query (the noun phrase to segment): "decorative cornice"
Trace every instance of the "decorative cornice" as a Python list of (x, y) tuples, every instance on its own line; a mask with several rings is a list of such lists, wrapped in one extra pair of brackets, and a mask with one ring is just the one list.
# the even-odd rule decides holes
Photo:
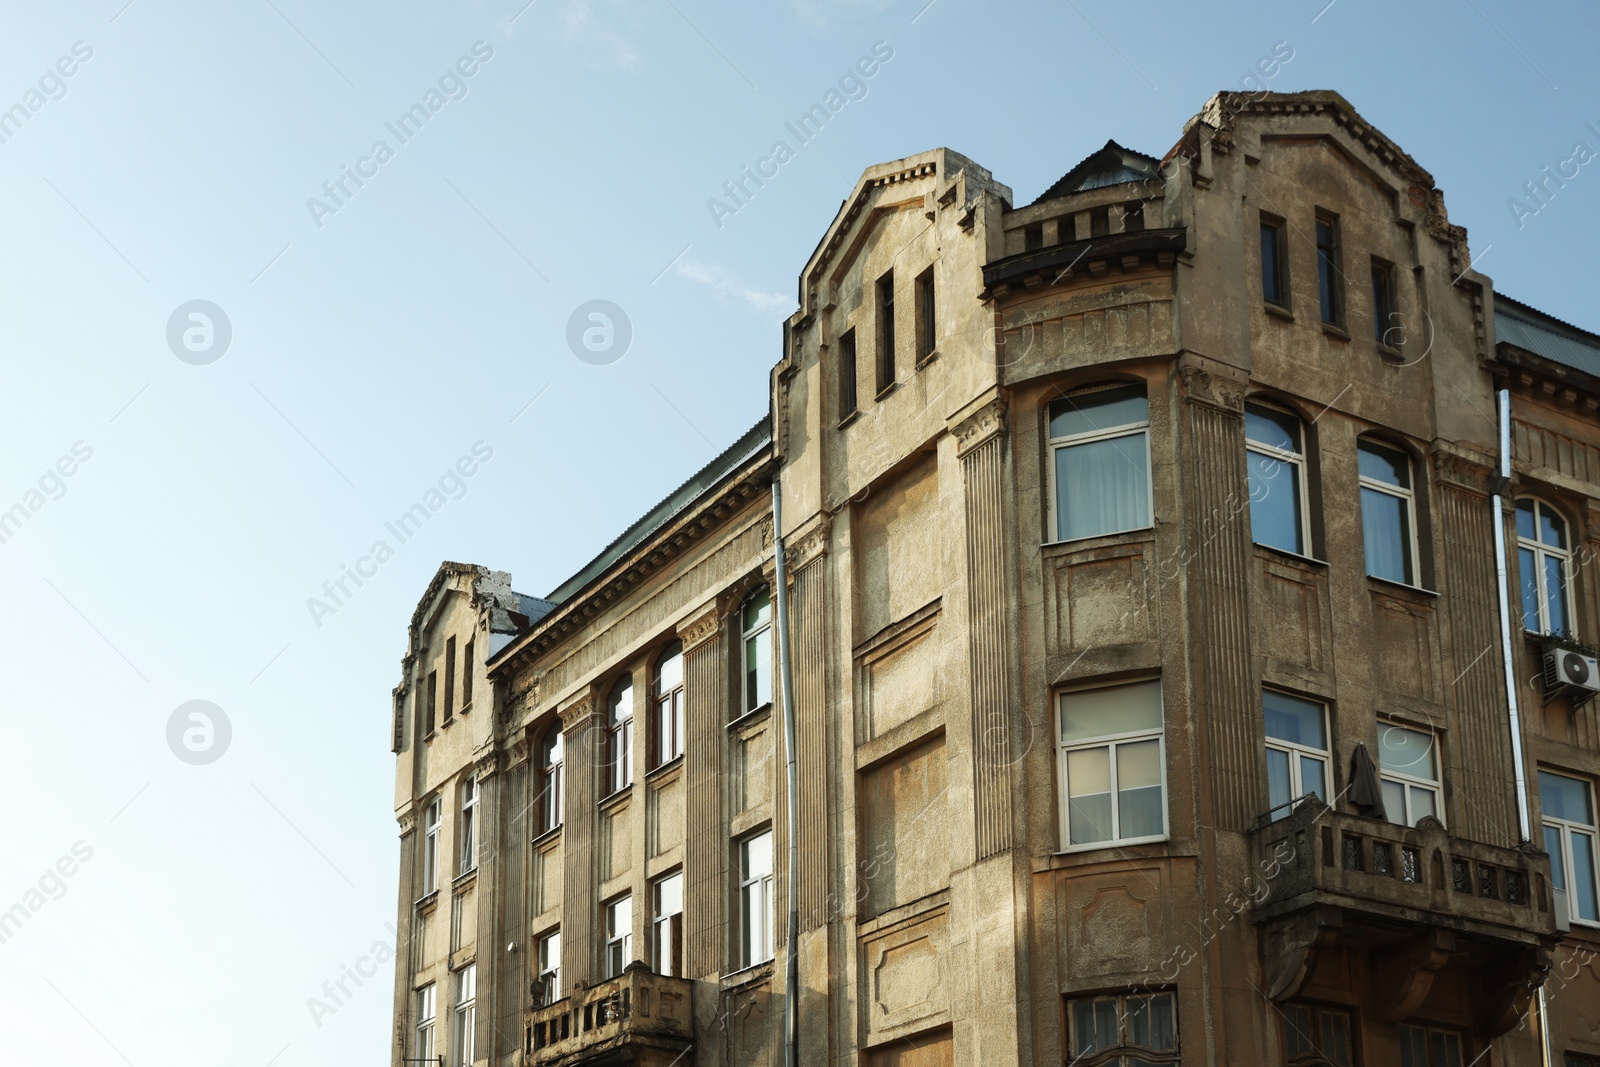
[(786, 544), (786, 562), (791, 575), (822, 558), (826, 553), (830, 542), (832, 521), (830, 513), (822, 512), (803, 531), (791, 537)]
[(979, 446), (1007, 433), (1006, 404), (1004, 397), (997, 397), (954, 426), (951, 431), (958, 441), (957, 456), (964, 456)]
[(692, 651), (708, 641), (719, 633), (728, 610), (726, 595), (718, 597), (696, 614), (678, 625), (677, 631), (685, 653)]
[(1238, 384), (1220, 375), (1216, 376), (1197, 366), (1189, 365), (1178, 368), (1183, 387), (1185, 400), (1200, 403), (1233, 414), (1242, 416), (1244, 393)]
[(592, 692), (586, 689), (581, 695), (557, 711), (561, 721), (563, 733), (572, 733), (584, 727), (595, 714), (595, 700)]
[(1436, 448), (1433, 454), (1434, 465), (1438, 479), (1442, 483), (1478, 494), (1487, 495), (1493, 470), (1491, 465), (1468, 455), (1442, 448)]
[(399, 832), (402, 837), (415, 831), (417, 812), (414, 804), (405, 810), (397, 814), (397, 822), (399, 826)]
[(494, 776), (500, 768), (500, 752), (491, 750), (478, 757), (474, 766), (474, 772), (480, 783)]

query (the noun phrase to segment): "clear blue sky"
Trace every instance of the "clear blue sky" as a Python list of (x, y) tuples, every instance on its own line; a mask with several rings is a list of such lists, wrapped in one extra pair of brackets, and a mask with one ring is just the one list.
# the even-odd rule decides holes
[[(0, 110), (21, 103), (28, 117), (0, 146), (0, 367), (0, 507), (40, 505), (0, 548), (7, 804), (0, 910), (23, 902), (31, 918), (0, 947), (8, 1063), (190, 1067), (378, 1063), (386, 1056), (392, 1002), (388, 968), (317, 1025), (306, 1001), (391, 934), (398, 873), (388, 709), (411, 609), (442, 558), (510, 569), (518, 589), (543, 594), (762, 415), (797, 272), (863, 167), (944, 144), (976, 158), (1026, 202), (1108, 138), (1159, 155), (1213, 91), (1239, 87), (1280, 41), (1294, 50), (1270, 89), (1336, 89), (1435, 175), (1483, 270), (1504, 290), (1577, 324), (1600, 328), (1590, 259), (1600, 201), (1600, 163), (1589, 165), (1520, 229), (1506, 202), (1583, 140), (1600, 152), (1599, 16), (1586, 4), (1464, 0), (1415, 7), (1356, 0), (1216, 5), (933, 2), (709, 4), (705, 0), (311, 4), (304, 0), (71, 0), (46, 5), (7, 0), (0, 40)], [(319, 628), (306, 606), (480, 440), (494, 457)], [(600, 367), (576, 359), (565, 341), (571, 311), (592, 298), (624, 307), (634, 334), (625, 358)], [(232, 722), (232, 743), (217, 763), (191, 767), (167, 747), (167, 720), (188, 700), (214, 701)], [(196, 298), (221, 306), (233, 329), (222, 359), (194, 366), (168, 348), (168, 317)], [(800, 147), (783, 126), (823, 98), (880, 41), (893, 53), (817, 137)], [(795, 153), (719, 228), (706, 202), (783, 138)], [(423, 130), (403, 144), (386, 128), (465, 58)], [(331, 213), (307, 207), (346, 167), (371, 173)]]

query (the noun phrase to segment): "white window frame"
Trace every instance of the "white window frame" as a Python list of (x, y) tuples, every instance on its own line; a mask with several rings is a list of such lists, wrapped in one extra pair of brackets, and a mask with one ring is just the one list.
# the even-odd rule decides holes
[[(1153, 528), (1155, 519), (1151, 459), (1148, 385), (1142, 382), (1114, 381), (1080, 389), (1051, 401), (1045, 409), (1046, 461), (1048, 487), (1047, 512), (1048, 534), (1045, 544), (1062, 544)], [(1063, 449), (1127, 436), (1142, 435), (1144, 444), (1144, 469), (1146, 490), (1147, 524), (1119, 530), (1110, 530), (1068, 539), (1059, 539), (1059, 506), (1056, 453)], [(1127, 387), (1146, 388), (1146, 416), (1143, 421), (1057, 438), (1049, 437), (1050, 409), (1056, 402)]]
[[(1098, 686), (1062, 691), (1056, 694), (1054, 720), (1058, 788), (1059, 852), (1064, 853), (1084, 852), (1133, 844), (1164, 841), (1170, 837), (1169, 789), (1165, 753), (1165, 714), (1164, 689), (1157, 684), (1157, 698), (1161, 705), (1162, 724), (1157, 728), (1094, 736), (1067, 742), (1061, 740), (1061, 718), (1067, 698), (1087, 692), (1146, 684), (1157, 679), (1135, 679), (1109, 686)], [(1118, 802), (1116, 749), (1118, 745), (1157, 739), (1162, 801), (1162, 829), (1159, 834), (1125, 838), (1115, 833), (1105, 840), (1075, 844), (1070, 843), (1068, 754), (1075, 751), (1108, 748), (1111, 813), (1114, 830), (1121, 830)]]
[[(651, 884), (652, 929), (651, 934), (651, 967), (656, 974), (683, 977), (678, 971), (682, 969), (683, 874), (681, 869), (655, 879)], [(678, 902), (677, 910), (663, 912), (662, 904), (663, 889), (671, 882), (676, 882)], [(673, 966), (673, 957), (678, 956), (678, 967)]]
[(1296, 423), (1300, 452), (1289, 452), (1267, 443), (1257, 441), (1246, 435), (1247, 463), (1250, 452), (1289, 465), (1294, 476), (1298, 502), (1297, 518), (1300, 550), (1288, 549), (1273, 544), (1266, 547), (1308, 558), (1315, 558), (1312, 550), (1309, 490), (1306, 459), (1307, 437), (1305, 423), (1294, 413), (1275, 405), (1253, 399), (1246, 402), (1246, 409), (1253, 407), (1292, 419)]
[[(773, 960), (775, 953), (774, 939), (775, 907), (774, 881), (776, 864), (775, 842), (771, 828), (744, 837), (738, 842), (739, 900), (739, 958), (740, 970)], [(767, 871), (752, 873), (750, 862), (751, 846), (765, 838), (769, 862)], [(754, 932), (747, 938), (744, 933), (747, 926)]]
[[(1265, 695), (1270, 692), (1287, 698), (1318, 706), (1321, 712), (1324, 738), (1332, 740), (1327, 703), (1275, 689), (1263, 689), (1263, 724), (1265, 747), (1269, 750), (1275, 750), (1288, 754), (1290, 770), (1290, 803), (1271, 810), (1269, 814), (1273, 820), (1289, 815), (1298, 806), (1293, 802), (1306, 795), (1301, 773), (1301, 757), (1317, 759), (1323, 766), (1325, 791), (1334, 792), (1331, 751), (1277, 738), (1265, 733)], [(1322, 798), (1326, 801), (1334, 798)]]
[(613, 687), (607, 703), (606, 720), (606, 760), (605, 764), (606, 786), (602, 799), (618, 794), (633, 784), (633, 737), (635, 720), (632, 676), (628, 675), (620, 679)]
[(426, 897), (438, 889), (440, 863), (439, 856), (442, 821), (442, 800), (436, 796), (425, 803), (424, 810), (423, 860), (422, 877), (422, 896)]
[(562, 999), (561, 980), (561, 930), (557, 926), (536, 939), (535, 963), (537, 970), (536, 979), (544, 983), (542, 1006), (547, 1006)]
[(564, 824), (564, 735), (559, 723), (548, 730), (541, 744), (540, 755), (540, 782), (542, 791), (539, 817), (542, 821), (540, 833), (551, 832)]
[(458, 852), (458, 876), (466, 874), (476, 869), (478, 828), (477, 811), (479, 796), (479, 783), (476, 774), (466, 776), (461, 788), (460, 845)]
[(456, 985), (457, 993), (454, 1016), (453, 1053), (456, 1063), (463, 1067), (471, 1067), (475, 1058), (476, 1000), (476, 962), (467, 965), (456, 973)]
[(1410, 827), (1416, 826), (1411, 811), (1412, 806), (1411, 791), (1413, 787), (1431, 790), (1434, 797), (1434, 815), (1442, 824), (1447, 825), (1442, 785), (1443, 763), (1439, 736), (1436, 732), (1419, 730), (1401, 723), (1379, 720), (1378, 730), (1397, 729), (1429, 738), (1434, 773), (1437, 777), (1431, 779), (1386, 768), (1382, 765), (1380, 739), (1378, 767), (1380, 782), (1391, 781), (1403, 786), (1404, 811), (1399, 816), (1386, 808), (1385, 813), (1389, 822)]
[[(1399, 499), (1405, 503), (1406, 530), (1402, 534), (1409, 542), (1409, 573), (1400, 584), (1415, 588), (1422, 588), (1420, 580), (1421, 567), (1417, 500), (1418, 466), (1411, 455), (1404, 450), (1381, 441), (1363, 438), (1358, 441), (1358, 507), (1360, 503), (1359, 489), (1370, 489)], [(1399, 457), (1405, 464), (1409, 487), (1403, 488), (1359, 473), (1359, 452), (1366, 449)], [(1375, 574), (1370, 576), (1382, 581), (1395, 581)], [(1365, 554), (1363, 564), (1365, 570)]]
[[(604, 955), (602, 971), (606, 980), (619, 976), (632, 961), (632, 891), (607, 901), (603, 906)], [(618, 963), (614, 970), (613, 961)]]
[(436, 984), (430, 983), (417, 989), (416, 1059), (420, 1061), (436, 1062)]
[[(770, 664), (773, 652), (772, 625), (775, 604), (769, 590), (760, 590), (741, 601), (739, 622), (741, 630), (738, 667), (741, 681), (741, 702), (738, 715), (749, 714), (771, 704), (772, 700), (770, 691), (762, 702), (759, 693), (752, 694), (748, 666), (751, 644), (763, 638), (766, 640), (766, 653), (769, 664), (768, 672), (769, 688), (772, 683), (773, 673)], [(767, 599), (767, 619), (747, 628), (744, 619), (746, 608), (764, 593)]]
[[(1595, 882), (1594, 890), (1597, 902), (1600, 902), (1600, 825), (1588, 824), (1544, 814), (1542, 818), (1544, 827), (1559, 830), (1561, 843), (1560, 860), (1567, 884), (1565, 890), (1568, 895), (1570, 922), (1600, 928), (1600, 919), (1580, 918), (1573, 909), (1572, 880), (1577, 877), (1572, 852), (1571, 837), (1574, 833), (1586, 835), (1591, 839), (1591, 851), (1594, 861), (1590, 876)], [(1575, 775), (1559, 773), (1540, 766), (1537, 772), (1577, 782), (1587, 791), (1591, 814), (1600, 820), (1600, 815), (1595, 806), (1595, 792), (1590, 781)]]
[(1541, 513), (1549, 512), (1566, 533), (1570, 546), (1572, 526), (1561, 512), (1538, 497), (1527, 496), (1516, 499), (1513, 506), (1513, 523), (1515, 519), (1516, 505), (1526, 502), (1534, 505), (1534, 538), (1530, 539), (1518, 534), (1516, 547), (1533, 552), (1538, 606), (1539, 634), (1552, 634), (1550, 615), (1550, 598), (1546, 582), (1545, 557), (1560, 560), (1563, 577), (1564, 612), (1567, 619), (1567, 629), (1564, 636), (1575, 639), (1577, 635), (1577, 622), (1574, 611), (1572, 557), (1570, 547), (1565, 550), (1538, 540)]
[[(654, 669), (652, 685), (654, 691), (652, 733), (654, 767), (664, 766), (684, 753), (685, 731), (684, 701), (685, 685), (685, 666), (682, 642), (676, 642), (659, 657)], [(661, 691), (663, 666), (674, 658), (678, 660), (678, 679), (666, 692)], [(670, 654), (672, 646), (678, 650)]]

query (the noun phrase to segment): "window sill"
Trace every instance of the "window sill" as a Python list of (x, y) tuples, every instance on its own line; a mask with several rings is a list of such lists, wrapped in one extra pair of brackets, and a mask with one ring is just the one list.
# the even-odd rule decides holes
[(1324, 334), (1332, 338), (1344, 342), (1349, 342), (1351, 338), (1348, 332), (1343, 328), (1335, 323), (1323, 322), (1321, 325)]
[(441, 732), (448, 729), (455, 721), (453, 714), (452, 716), (444, 719), (439, 729)]
[(414, 905), (416, 912), (420, 915), (431, 914), (436, 907), (440, 891), (434, 889), (417, 900)]
[(458, 714), (464, 716), (472, 710), (472, 706), (470, 702), (461, 707)]
[(1264, 301), (1263, 308), (1268, 316), (1290, 323), (1296, 322), (1295, 317), (1287, 307), (1268, 301)]
[(914, 370), (919, 371), (938, 359), (940, 355), (939, 349), (935, 349), (918, 359), (914, 366)]
[(1121, 539), (1132, 539), (1129, 535), (1144, 534), (1154, 535), (1155, 526), (1151, 525), (1106, 533), (1096, 534), (1064, 540), (1052, 540), (1043, 542), (1041, 548), (1047, 550), (1056, 548), (1093, 546), (1096, 542), (1117, 543)]
[[(1165, 834), (1156, 836), (1074, 845), (1061, 848), (1052, 856), (1050, 866), (1054, 868), (1074, 866), (1087, 862), (1109, 861), (1163, 857), (1169, 855), (1170, 835)], [(1092, 854), (1108, 852), (1115, 854), (1094, 859)], [(1134, 853), (1127, 852), (1130, 848), (1134, 849)]]
[(436, 729), (425, 734), (423, 740), (425, 744), (430, 744), (437, 735), (438, 731)]
[(562, 825), (558, 825), (553, 828), (541, 832), (530, 840), (532, 847), (541, 849), (553, 844), (560, 839), (563, 827)]
[(478, 870), (477, 865), (458, 875), (452, 882), (452, 892), (460, 893), (471, 887), (476, 881)]
[(1374, 592), (1392, 593), (1407, 593), (1432, 599), (1441, 595), (1436, 591), (1408, 583), (1384, 578), (1369, 574), (1367, 576), (1370, 590)]
[(1401, 364), (1406, 362), (1404, 354), (1399, 349), (1376, 341), (1375, 345), (1377, 353), (1383, 360), (1390, 363)]
[(1253, 542), (1254, 547), (1271, 555), (1283, 557), (1285, 560), (1303, 564), (1309, 564), (1321, 569), (1326, 569), (1330, 566), (1327, 561), (1261, 542)]
[(628, 785), (603, 797), (598, 803), (599, 810), (604, 813), (609, 813), (626, 806), (632, 795), (632, 784), (631, 781)]
[(886, 398), (898, 388), (899, 383), (897, 380), (889, 383), (877, 392), (874, 399), (880, 402)]
[(731, 721), (727, 725), (727, 730), (732, 731), (754, 724), (770, 716), (773, 705), (769, 701)]
[(771, 980), (774, 969), (774, 959), (769, 959), (740, 969), (722, 977), (720, 983), (722, 991), (727, 992)]
[(859, 419), (861, 413), (859, 407), (842, 418), (836, 425), (836, 430), (843, 430)]
[(653, 782), (675, 776), (674, 772), (682, 767), (684, 757), (682, 753), (650, 770), (646, 775), (646, 781)]

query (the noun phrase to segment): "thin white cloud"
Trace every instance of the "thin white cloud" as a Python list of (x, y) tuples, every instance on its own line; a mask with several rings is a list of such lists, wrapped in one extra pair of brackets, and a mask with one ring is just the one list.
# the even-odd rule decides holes
[(792, 297), (751, 288), (731, 277), (719, 268), (697, 262), (686, 257), (677, 262), (674, 268), (675, 273), (688, 280), (707, 287), (721, 297), (736, 299), (758, 314), (766, 316), (787, 315), (794, 311), (797, 305)]
[(559, 15), (565, 34), (566, 43), (570, 46), (575, 45), (587, 53), (592, 66), (611, 66), (630, 71), (637, 67), (639, 55), (631, 44), (595, 17), (589, 0), (571, 0)]

